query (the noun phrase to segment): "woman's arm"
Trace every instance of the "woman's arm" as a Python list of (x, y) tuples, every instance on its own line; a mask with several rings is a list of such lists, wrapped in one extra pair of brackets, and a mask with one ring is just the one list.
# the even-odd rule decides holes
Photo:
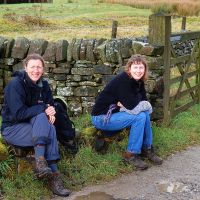
[(118, 105), (120, 105), (120, 111), (124, 111), (130, 114), (134, 114), (135, 115), (139, 114), (141, 112), (148, 111), (149, 113), (150, 114), (151, 114), (153, 110), (151, 104), (147, 101), (141, 101), (135, 108), (131, 110), (127, 109), (119, 102), (118, 101)]
[(14, 120), (19, 121), (24, 121), (33, 117), (43, 112), (44, 112), (47, 107), (45, 103), (40, 103), (40, 104), (28, 107), (25, 103), (26, 101), (26, 95), (25, 90), (22, 84), (18, 84), (20, 83), (16, 81), (11, 81), (8, 85), (7, 87), (4, 95), (5, 95), (6, 102)]

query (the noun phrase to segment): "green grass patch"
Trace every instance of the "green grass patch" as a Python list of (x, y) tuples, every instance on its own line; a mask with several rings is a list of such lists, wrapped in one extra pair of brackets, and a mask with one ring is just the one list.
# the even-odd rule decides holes
[[(140, 8), (136, 8), (130, 5), (104, 3), (100, 0), (54, 0), (52, 4), (50, 3), (41, 4), (37, 3), (33, 4), (8, 4), (6, 5), (2, 4), (0, 8), (0, 16), (1, 36), (8, 37), (14, 37), (14, 38), (23, 36), (29, 39), (40, 38), (53, 41), (64, 39), (70, 40), (75, 37), (87, 39), (92, 38), (105, 38), (109, 39), (111, 35), (111, 29), (113, 20), (118, 20), (118, 31), (117, 36), (118, 38), (131, 37), (139, 37), (148, 35), (148, 25), (149, 17), (152, 13), (151, 9), (146, 9), (145, 6)], [(199, 30), (200, 23), (197, 17), (188, 17), (186, 28), (189, 30)], [(175, 31), (181, 30), (181, 18), (176, 18), (172, 24), (172, 30)]]
[(49, 199), (50, 195), (50, 193), (45, 186), (46, 182), (42, 182), (37, 180), (33, 180), (33, 178), (32, 174), (25, 173), (20, 175), (16, 175), (12, 178), (0, 178), (0, 184), (2, 189), (3, 187), (3, 191), (6, 195), (5, 194), (5, 199), (10, 200), (18, 200), (22, 199), (27, 200), (27, 199), (32, 200), (38, 200), (45, 199)]
[[(109, 146), (107, 153), (103, 154), (99, 154), (92, 149), (90, 142), (86, 143), (81, 143), (79, 151), (77, 155), (73, 157), (65, 153), (63, 149), (61, 151), (62, 159), (59, 164), (59, 168), (63, 175), (65, 186), (72, 190), (78, 190), (88, 185), (92, 185), (106, 181), (112, 180), (123, 173), (128, 173), (134, 170), (131, 166), (128, 166), (123, 163), (121, 157), (122, 152), (126, 149), (128, 137), (127, 136), (127, 132), (126, 130), (122, 132), (123, 139), (119, 141), (114, 140)], [(179, 151), (186, 149), (188, 146), (200, 144), (200, 105), (195, 105), (186, 112), (181, 113), (177, 117), (173, 119), (171, 124), (169, 127), (165, 127), (153, 125), (154, 143), (155, 148), (159, 155), (165, 159), (168, 156)], [(51, 194), (48, 189), (45, 182), (34, 180), (32, 173), (23, 173), (19, 175), (15, 174), (15, 172), (9, 172), (9, 177), (3, 170), (3, 175), (0, 179), (0, 188), (4, 193), (5, 199), (39, 199), (50, 198)], [(88, 137), (83, 134), (87, 134), (88, 127), (91, 127), (90, 115), (86, 114), (78, 118), (73, 118), (75, 126), (82, 132), (81, 139)]]

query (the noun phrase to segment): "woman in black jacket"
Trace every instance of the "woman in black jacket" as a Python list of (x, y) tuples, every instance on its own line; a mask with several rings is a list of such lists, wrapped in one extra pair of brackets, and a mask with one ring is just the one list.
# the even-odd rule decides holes
[(142, 160), (140, 155), (146, 157), (154, 163), (159, 165), (162, 164), (162, 159), (157, 156), (154, 152), (152, 146), (152, 131), (150, 119), (149, 115), (152, 109), (150, 104), (147, 100), (144, 82), (147, 78), (148, 71), (146, 62), (141, 55), (133, 55), (129, 60), (126, 66), (125, 71), (118, 75), (108, 83), (104, 89), (99, 95), (96, 100), (95, 104), (92, 111), (92, 122), (94, 126), (98, 129), (105, 131), (113, 131), (120, 130), (127, 127), (130, 127), (130, 131), (128, 143), (127, 150), (124, 154), (124, 160), (133, 165), (139, 169), (147, 169), (148, 167), (147, 163)]
[(36, 169), (35, 171), (38, 178), (48, 178), (50, 189), (56, 194), (62, 196), (68, 196), (71, 192), (64, 188), (60, 175), (57, 168), (57, 162), (60, 158), (58, 147), (56, 132), (54, 125), (56, 112), (53, 106), (53, 98), (52, 93), (47, 81), (43, 80), (42, 77), (45, 67), (43, 58), (37, 54), (30, 54), (24, 61), (24, 70), (16, 72), (12, 80), (8, 84), (5, 89), (4, 96), (4, 103), (2, 113), (2, 125), (1, 129), (3, 138), (10, 144), (24, 147), (33, 145), (35, 153)]

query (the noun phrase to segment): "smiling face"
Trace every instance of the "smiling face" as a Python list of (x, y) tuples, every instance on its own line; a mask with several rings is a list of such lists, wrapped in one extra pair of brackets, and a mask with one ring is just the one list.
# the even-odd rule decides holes
[(40, 79), (43, 74), (44, 70), (44, 67), (42, 61), (38, 59), (32, 59), (30, 60), (29, 60), (25, 67), (25, 71), (26, 71), (30, 79), (35, 83)]
[(129, 68), (129, 72), (132, 77), (133, 78), (138, 81), (139, 80), (144, 76), (146, 68), (145, 70), (145, 68), (144, 64), (139, 62), (140, 63), (132, 63), (131, 67)]

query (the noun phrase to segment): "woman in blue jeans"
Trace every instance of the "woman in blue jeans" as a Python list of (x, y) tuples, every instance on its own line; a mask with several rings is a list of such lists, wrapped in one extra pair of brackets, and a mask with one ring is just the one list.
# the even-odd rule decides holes
[(126, 66), (125, 71), (121, 73), (109, 82), (97, 98), (91, 114), (92, 116), (92, 122), (94, 126), (98, 129), (105, 131), (115, 131), (123, 129), (123, 128), (130, 127), (130, 130), (128, 142), (127, 149), (123, 155), (125, 161), (132, 165), (138, 169), (147, 169), (148, 167), (147, 163), (141, 158), (147, 158), (153, 163), (158, 165), (162, 164), (162, 159), (160, 158), (154, 153), (152, 145), (152, 131), (150, 119), (149, 115), (152, 111), (151, 105), (147, 100), (144, 82), (147, 78), (148, 70), (147, 64), (144, 58), (140, 55), (133, 55), (129, 60)]

